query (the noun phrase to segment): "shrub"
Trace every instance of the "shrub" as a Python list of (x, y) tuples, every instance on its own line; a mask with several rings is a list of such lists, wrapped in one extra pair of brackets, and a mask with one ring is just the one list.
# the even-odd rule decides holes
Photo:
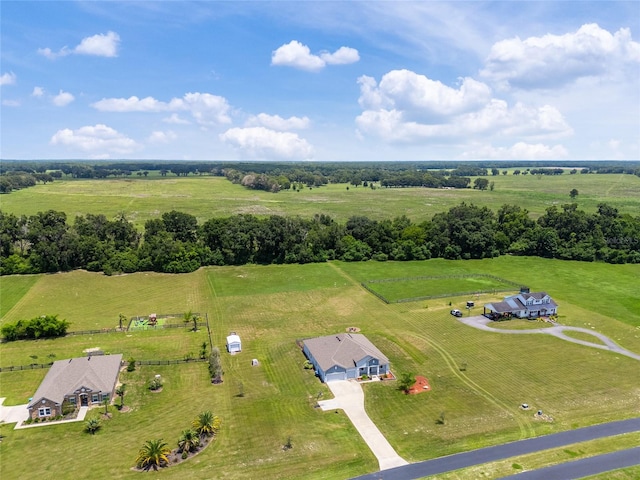
[(70, 402), (66, 399), (62, 403), (61, 407), (62, 415), (65, 416), (70, 414), (74, 412), (76, 407), (75, 406), (75, 405)]
[(134, 358), (130, 358), (128, 361), (127, 371), (130, 372), (136, 371), (134, 370), (136, 369), (135, 362), (136, 362)]
[(6, 341), (14, 341), (20, 339), (27, 339), (50, 338), (65, 336), (70, 323), (65, 320), (59, 320), (56, 315), (44, 315), (30, 320), (19, 320), (13, 324), (5, 324), (0, 330)]
[(415, 376), (411, 373), (402, 373), (398, 384), (398, 388), (403, 391), (403, 392), (408, 393), (411, 387), (415, 382)]
[(220, 379), (223, 373), (221, 364), (220, 359), (220, 350), (216, 347), (214, 347), (211, 352), (209, 359), (209, 371), (212, 379)]
[(161, 378), (154, 377), (149, 383), (149, 389), (153, 391), (159, 390), (163, 385)]

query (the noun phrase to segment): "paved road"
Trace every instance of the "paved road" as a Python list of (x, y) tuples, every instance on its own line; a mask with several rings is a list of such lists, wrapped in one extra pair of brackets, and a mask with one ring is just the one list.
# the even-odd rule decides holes
[(409, 463), (398, 455), (367, 414), (364, 407), (364, 394), (361, 385), (354, 381), (332, 381), (326, 383), (336, 398), (318, 402), (323, 410), (343, 409), (346, 414), (378, 460), (380, 470), (392, 468), (407, 464)]
[[(412, 464), (358, 477), (357, 480), (410, 480), (486, 463), (577, 443), (632, 432), (640, 431), (640, 417), (627, 420), (607, 423), (514, 442), (461, 453), (422, 462)], [(640, 464), (640, 457), (636, 463)]]
[[(523, 330), (498, 329), (490, 327), (491, 320), (483, 316), (471, 316), (473, 317), (459, 318), (457, 319), (465, 324), (479, 329), (496, 333), (509, 334), (549, 334), (561, 339), (574, 343), (595, 348), (611, 351), (640, 361), (640, 355), (630, 351), (622, 347), (606, 336), (601, 333), (585, 328), (558, 325), (544, 328)], [(595, 343), (571, 337), (565, 334), (564, 331), (573, 331), (580, 332), (591, 335), (599, 339), (604, 345), (600, 343)]]
[(503, 478), (503, 480), (559, 480), (576, 479), (607, 472), (640, 464), (640, 447), (624, 450), (601, 455), (544, 468), (521, 473)]

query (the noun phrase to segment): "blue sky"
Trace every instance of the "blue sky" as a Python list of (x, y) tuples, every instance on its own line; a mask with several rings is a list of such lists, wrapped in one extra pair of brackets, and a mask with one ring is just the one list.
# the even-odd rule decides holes
[(6, 159), (128, 159), (351, 161), (506, 159), (640, 159), (640, 2), (522, 2), (353, 2), (304, 1), (292, 2), (195, 2), (177, 1), (113, 2), (1, 1), (0, 157)]

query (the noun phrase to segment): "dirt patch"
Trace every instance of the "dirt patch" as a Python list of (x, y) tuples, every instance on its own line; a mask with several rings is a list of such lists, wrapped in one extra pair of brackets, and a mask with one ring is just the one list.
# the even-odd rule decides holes
[(349, 333), (356, 333), (360, 332), (361, 329), (357, 327), (347, 327), (346, 330)]
[(423, 376), (416, 376), (416, 381), (413, 385), (409, 390), (408, 394), (417, 394), (430, 391), (431, 389), (430, 385), (427, 379)]

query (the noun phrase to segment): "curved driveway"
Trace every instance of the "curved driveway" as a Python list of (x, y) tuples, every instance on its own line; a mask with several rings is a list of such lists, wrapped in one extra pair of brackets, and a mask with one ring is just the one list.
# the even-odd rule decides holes
[[(496, 333), (509, 334), (548, 334), (573, 343), (614, 352), (640, 361), (640, 355), (623, 348), (606, 336), (598, 332), (584, 328), (558, 325), (551, 327), (540, 328), (536, 329), (520, 330), (497, 329), (489, 326), (490, 320), (483, 316), (472, 316), (474, 317), (458, 318), (459, 321), (475, 328)], [(580, 332), (591, 335), (598, 338), (603, 344), (590, 342), (571, 337), (565, 334), (564, 331), (573, 331)]]
[[(611, 436), (640, 431), (640, 417), (626, 420), (613, 422), (557, 433), (461, 453), (422, 462), (414, 463), (406, 466), (357, 477), (358, 480), (409, 480), (439, 474), (472, 466), (519, 456), (573, 444)], [(612, 469), (622, 468), (611, 462)], [(640, 458), (636, 458), (635, 464), (640, 464)], [(543, 476), (535, 476), (530, 478), (548, 478)], [(571, 475), (563, 478), (580, 478)], [(634, 463), (622, 465), (623, 466), (630, 466)]]
[(342, 409), (355, 427), (378, 460), (380, 471), (408, 464), (408, 462), (399, 456), (366, 413), (364, 406), (364, 394), (360, 384), (354, 381), (331, 381), (326, 383), (336, 398), (318, 402), (322, 410), (329, 410)]

